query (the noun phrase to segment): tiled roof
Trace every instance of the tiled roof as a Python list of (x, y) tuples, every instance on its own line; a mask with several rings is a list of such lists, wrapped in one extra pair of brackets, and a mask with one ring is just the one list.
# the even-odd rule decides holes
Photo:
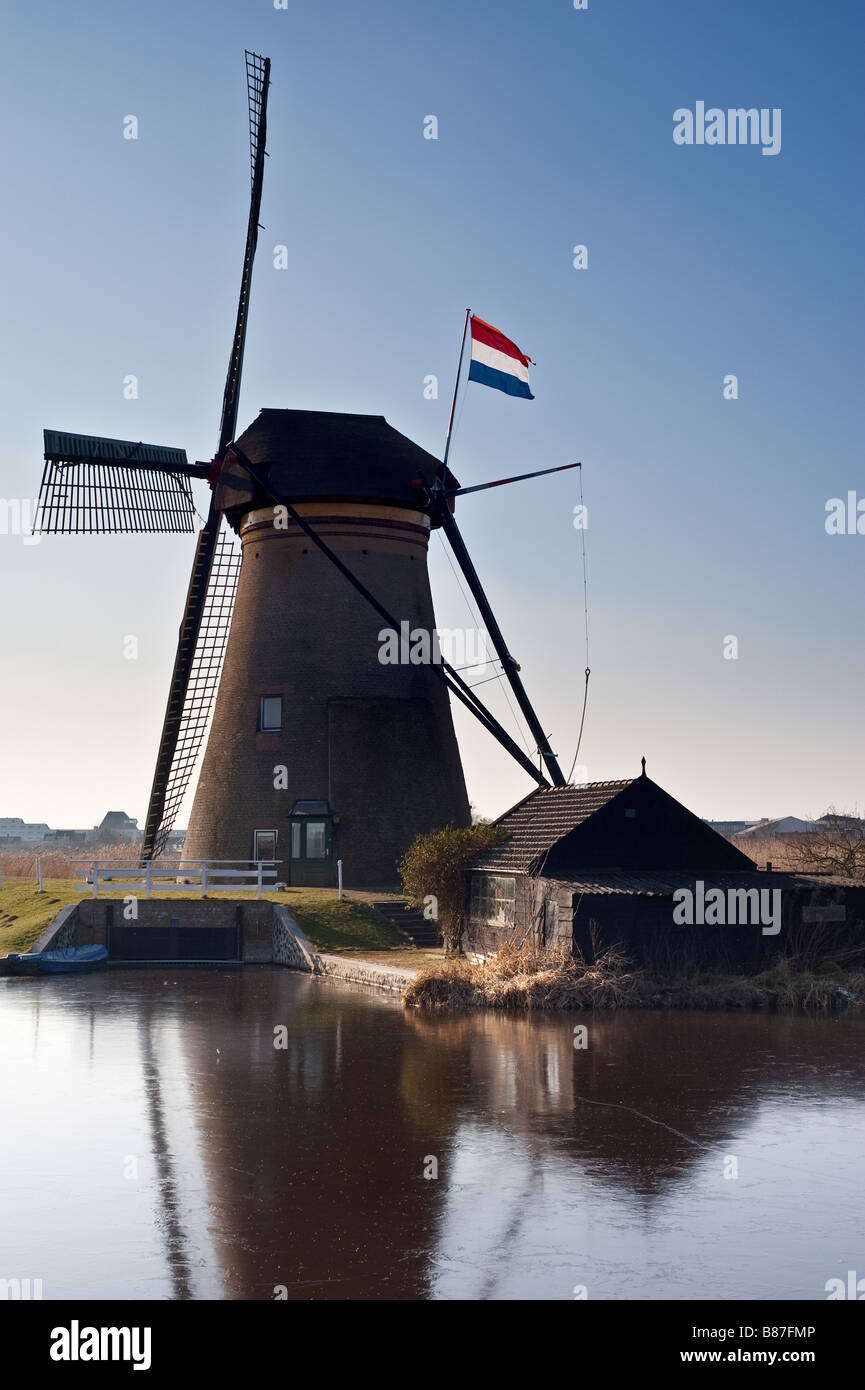
[(532, 862), (633, 783), (635, 779), (590, 783), (578, 786), (539, 788), (496, 821), (511, 832), (508, 840), (486, 852), (471, 865), (472, 869), (520, 872), (527, 871)]

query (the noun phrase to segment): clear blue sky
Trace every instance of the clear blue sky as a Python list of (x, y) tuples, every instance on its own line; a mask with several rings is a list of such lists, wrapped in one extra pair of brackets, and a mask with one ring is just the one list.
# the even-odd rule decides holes
[[(6, 59), (2, 124), (2, 497), (33, 497), (39, 488), (42, 426), (181, 445), (196, 459), (214, 452), (249, 199), (244, 47), (272, 57), (267, 177), (240, 417), (244, 424), (264, 405), (378, 413), (434, 453), (442, 450), (464, 307), (502, 328), (534, 358), (532, 403), (472, 385), (465, 392), (451, 463), (464, 484), (582, 458), (587, 505), (592, 683), (581, 761), (593, 780), (635, 774), (645, 753), (650, 774), (698, 813), (719, 818), (863, 807), (863, 537), (825, 534), (826, 499), (865, 489), (861, 458), (863, 340), (861, 67), (865, 10), (856, 0), (594, 1), (581, 13), (568, 1), (336, 0), (275, 10), (271, 2), (5, 3), (0, 29)], [(66, 825), (91, 825), (110, 807), (143, 818), (193, 544), (190, 537), (47, 538), (34, 547), (0, 535), (2, 679), (0, 738), (0, 813)], [(464, 499), (458, 516), (528, 686), (566, 768), (573, 757), (585, 666), (575, 473)], [(782, 151), (773, 158), (752, 147), (678, 147), (671, 138), (675, 108), (706, 106), (782, 108)], [(457, 721), (472, 800), (494, 815), (530, 789), (525, 775), (461, 712)], [(463, 625), (466, 611), (436, 538), (431, 563), (440, 626)], [(484, 689), (505, 723), (511, 716), (494, 683)], [(589, 269), (572, 269), (574, 244), (589, 246)], [(272, 268), (273, 245), (289, 246), (289, 269)], [(739, 400), (722, 399), (726, 373), (739, 376)], [(139, 117), (140, 139), (121, 138), (125, 115)], [(139, 660), (123, 660), (123, 637), (139, 637)], [(128, 372), (140, 378), (139, 400), (122, 399)], [(439, 376), (439, 400), (424, 400), (423, 378)], [(427, 114), (439, 118), (439, 140), (422, 139)], [(738, 636), (739, 660), (723, 659), (726, 635)]]

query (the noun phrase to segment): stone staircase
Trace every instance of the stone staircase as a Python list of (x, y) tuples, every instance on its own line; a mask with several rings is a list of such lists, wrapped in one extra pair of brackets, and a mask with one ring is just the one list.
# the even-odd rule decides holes
[(384, 917), (394, 926), (409, 937), (415, 946), (421, 949), (439, 948), (443, 945), (441, 931), (437, 922), (424, 919), (423, 912), (415, 910), (406, 911), (404, 904), (397, 900), (377, 900), (370, 903), (370, 907)]

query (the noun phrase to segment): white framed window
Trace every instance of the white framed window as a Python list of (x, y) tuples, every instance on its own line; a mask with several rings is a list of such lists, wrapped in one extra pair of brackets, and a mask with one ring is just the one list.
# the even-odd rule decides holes
[(259, 731), (280, 731), (282, 726), (282, 696), (268, 695), (260, 697), (259, 726)]
[(276, 848), (278, 831), (274, 830), (254, 830), (253, 860), (276, 860)]

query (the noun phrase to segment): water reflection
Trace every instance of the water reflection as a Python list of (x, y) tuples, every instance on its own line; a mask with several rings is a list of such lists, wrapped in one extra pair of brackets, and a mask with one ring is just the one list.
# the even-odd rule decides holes
[[(172, 1296), (177, 1299), (188, 1299), (192, 1292), (192, 1282), (186, 1235), (180, 1215), (180, 1204), (174, 1161), (164, 1107), (158, 1052), (154, 1045), (152, 1021), (153, 1008), (149, 1003), (142, 1003), (140, 1015), (141, 1070), (150, 1131), (151, 1150), (157, 1171), (160, 1213), (159, 1219), (172, 1285)], [(91, 1026), (96, 1011), (90, 1010)]]
[[(859, 1172), (865, 1132), (863, 1023), (749, 1015), (473, 1016), (437, 1018), (405, 1012), (390, 996), (263, 967), (241, 971), (115, 971), (74, 981), (0, 980), (0, 1065), (4, 1067), (0, 1159), (20, 1190), (0, 1238), (0, 1276), (42, 1275), (47, 1297), (126, 1297), (319, 1298), (570, 1298), (579, 1284), (593, 1297), (822, 1298), (826, 1280), (865, 1263)], [(121, 1159), (142, 1154), (141, 1181), (123, 1181)], [(588, 1025), (587, 1048), (574, 1049), (574, 1024)]]

